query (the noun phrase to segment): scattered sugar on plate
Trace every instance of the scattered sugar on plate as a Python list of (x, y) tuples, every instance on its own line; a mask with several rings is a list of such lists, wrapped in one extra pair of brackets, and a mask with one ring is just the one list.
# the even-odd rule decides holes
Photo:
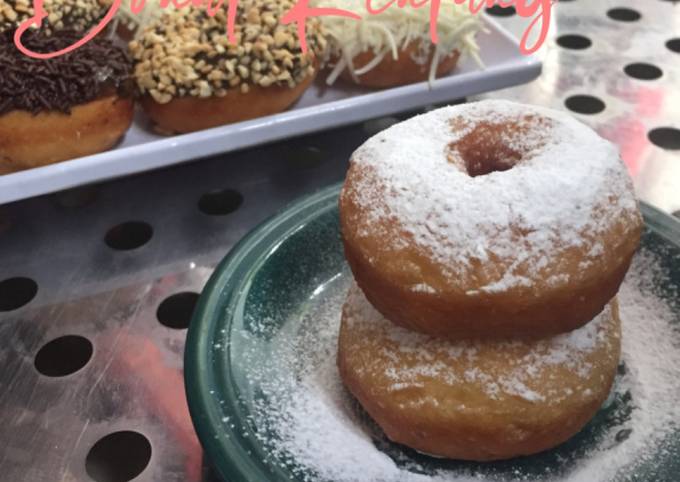
[[(284, 323), (274, 323), (269, 319), (255, 320), (240, 361), (253, 389), (246, 402), (254, 407), (246, 428), (265, 446), (268, 462), (291, 470), (297, 479), (307, 481), (443, 482), (548, 480), (593, 482), (635, 478), (641, 474), (653, 474), (659, 457), (669, 460), (680, 456), (677, 446), (673, 447), (669, 438), (677, 436), (680, 419), (680, 319), (677, 294), (659, 291), (667, 277), (660, 259), (650, 251), (644, 249), (636, 258), (619, 295), (620, 311), (623, 327), (622, 361), (612, 393), (594, 421), (572, 440), (547, 453), (499, 463), (481, 464), (435, 459), (389, 442), (342, 385), (335, 363), (340, 313), (352, 278), (348, 271), (336, 277), (314, 294), (301, 312), (290, 313)], [(262, 350), (267, 350), (273, 363), (258, 363)]]

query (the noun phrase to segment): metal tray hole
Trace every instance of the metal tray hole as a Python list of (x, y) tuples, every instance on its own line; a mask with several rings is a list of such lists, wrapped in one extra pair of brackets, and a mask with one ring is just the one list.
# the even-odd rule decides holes
[(391, 116), (388, 116), (379, 118), (372, 119), (363, 123), (362, 130), (368, 135), (372, 136), (398, 123), (399, 119), (395, 117)]
[(507, 17), (512, 16), (516, 14), (516, 10), (514, 6), (506, 7), (502, 7), (498, 5), (495, 5), (486, 9), (486, 13), (493, 16), (502, 17)]
[(90, 450), (86, 458), (86, 470), (89, 476), (97, 482), (126, 482), (135, 478), (144, 471), (150, 461), (152, 450), (149, 440), (142, 434), (132, 431), (121, 431), (107, 435), (96, 442)]
[(93, 353), (93, 347), (91, 342), (87, 338), (76, 335), (66, 335), (55, 339), (49, 342), (42, 347), (35, 356), (34, 363), (36, 370), (43, 375), (50, 377), (63, 377), (76, 372), (85, 366), (91, 358)]
[(98, 199), (99, 191), (95, 186), (91, 185), (62, 191), (54, 195), (55, 203), (60, 207), (66, 209), (75, 209), (84, 207), (94, 203)]
[(582, 35), (574, 34), (564, 34), (566, 35), (559, 36), (556, 40), (557, 44), (561, 47), (568, 49), (575, 50), (583, 50), (588, 48), (592, 46), (592, 42), (589, 38)]
[(632, 9), (626, 8), (614, 8), (607, 11), (607, 15), (610, 19), (618, 21), (627, 22), (632, 22), (640, 20), (642, 16), (638, 11)]
[(236, 211), (242, 204), (244, 199), (241, 193), (232, 189), (226, 189), (224, 190), (217, 190), (209, 192), (201, 196), (198, 203), (199, 210), (205, 214), (212, 216), (220, 216), (227, 215)]
[(15, 277), (0, 281), (0, 312), (13, 311), (29, 303), (35, 296), (38, 290), (38, 285), (34, 280), (24, 277)]
[(654, 65), (646, 63), (633, 63), (625, 66), (623, 71), (629, 76), (641, 80), (654, 80), (659, 78), (663, 75), (663, 71), (658, 67)]
[(157, 318), (160, 323), (170, 328), (177, 329), (184, 329), (188, 327), (199, 297), (199, 293), (189, 292), (184, 292), (170, 296), (161, 302), (157, 310)]
[(666, 47), (673, 52), (678, 53), (680, 53), (680, 38), (675, 38), (668, 40), (666, 43)]
[(603, 101), (596, 97), (588, 95), (577, 95), (569, 97), (565, 101), (565, 106), (572, 111), (581, 114), (591, 115), (599, 113), (605, 110), (606, 106)]
[(285, 159), (291, 169), (310, 169), (318, 167), (326, 157), (326, 155), (322, 149), (314, 146), (308, 146), (302, 147), (296, 146), (289, 149), (285, 152)]
[(146, 244), (153, 237), (153, 228), (148, 223), (140, 221), (130, 221), (115, 226), (108, 231), (105, 237), (106, 244), (113, 249), (126, 251), (136, 249)]
[(680, 129), (668, 127), (663, 127), (659, 128), (656, 128), (650, 131), (648, 135), (649, 140), (658, 147), (668, 150), (680, 150)]

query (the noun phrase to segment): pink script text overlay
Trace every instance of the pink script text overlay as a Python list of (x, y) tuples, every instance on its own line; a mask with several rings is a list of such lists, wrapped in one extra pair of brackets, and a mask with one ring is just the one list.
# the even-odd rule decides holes
[[(458, 5), (467, 4), (471, 13), (477, 14), (484, 8), (489, 8), (496, 4), (501, 7), (514, 7), (518, 16), (532, 19), (520, 40), (520, 51), (526, 55), (530, 55), (540, 48), (546, 39), (550, 23), (552, 5), (554, 0), (355, 0), (364, 3), (365, 11), (372, 15), (378, 15), (390, 8), (429, 8), (431, 42), (436, 44), (438, 40), (437, 25), (438, 16), (443, 2), (452, 2)], [(48, 59), (65, 54), (83, 45), (103, 30), (115, 16), (123, 0), (114, 0), (102, 20), (79, 41), (59, 51), (44, 53), (34, 52), (24, 46), (21, 39), (25, 31), (32, 27), (39, 28), (42, 22), (48, 15), (43, 6), (43, 0), (34, 0), (34, 15), (20, 24), (14, 35), (14, 42), (19, 50), (26, 55), (38, 59)], [(281, 24), (296, 24), (303, 52), (307, 52), (306, 31), (306, 23), (309, 18), (328, 16), (339, 16), (360, 20), (361, 16), (343, 9), (310, 7), (309, 0), (298, 0), (281, 20)], [(193, 6), (199, 8), (205, 8), (207, 14), (212, 17), (226, 4), (227, 9), (227, 35), (231, 43), (235, 42), (235, 28), (236, 16), (239, 0), (160, 0), (160, 7), (164, 9), (171, 5), (177, 9)], [(143, 10), (146, 0), (129, 0), (132, 13), (138, 14)], [(528, 45), (530, 34), (538, 28), (538, 35), (532, 46)]]

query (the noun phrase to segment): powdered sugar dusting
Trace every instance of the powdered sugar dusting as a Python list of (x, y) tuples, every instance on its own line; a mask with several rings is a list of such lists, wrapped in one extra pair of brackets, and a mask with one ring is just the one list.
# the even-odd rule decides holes
[[(555, 405), (574, 395), (576, 390), (583, 392), (588, 384), (597, 383), (592, 372), (592, 354), (597, 350), (602, 359), (615, 356), (618, 333), (609, 306), (591, 322), (577, 330), (545, 340), (530, 342), (504, 341), (462, 341), (454, 343), (434, 338), (396, 326), (386, 319), (370, 303), (355, 284), (350, 288), (344, 314), (348, 328), (361, 336), (361, 351), (368, 351), (378, 355), (361, 360), (363, 364), (358, 369), (361, 375), (373, 380), (385, 377), (393, 382), (387, 389), (393, 391), (421, 386), (434, 380), (445, 385), (454, 386), (463, 382), (477, 385), (493, 400), (502, 400), (510, 396), (519, 397), (529, 401), (540, 401)], [(564, 367), (577, 376), (580, 385), (573, 387), (551, 374), (551, 367)], [(422, 400), (412, 395), (411, 403), (420, 406), (433, 400)], [(503, 359), (502, 364), (487, 361), (499, 358)]]
[[(389, 443), (342, 386), (335, 363), (340, 313), (351, 279), (345, 272), (311, 300), (300, 318), (287, 320), (282, 326), (264, 318), (259, 321), (239, 360), (257, 394), (249, 403), (256, 405), (247, 428), (266, 445), (269, 463), (289, 468), (298, 480), (406, 482), (444, 482), (541, 480), (602, 482), (611, 480), (645, 478), (657, 481), (664, 465), (657, 458), (668, 461), (679, 458), (678, 447), (669, 445), (670, 434), (677, 434), (680, 417), (680, 334), (675, 326), (679, 321), (677, 308), (670, 300), (677, 299), (677, 293), (659, 293), (667, 275), (657, 256), (646, 250), (637, 256), (619, 296), (623, 333), (623, 349), (621, 370), (609, 400), (593, 422), (580, 434), (559, 448), (540, 455), (499, 464), (465, 464), (426, 457)], [(588, 351), (597, 340), (590, 327), (567, 336), (569, 349)], [(274, 363), (257, 363), (256, 352), (262, 352), (264, 342)], [(568, 363), (562, 350), (556, 350), (550, 363)], [(475, 356), (475, 352), (453, 347), (451, 356)], [(410, 383), (395, 368), (395, 391), (400, 388), (399, 383)], [(516, 385), (524, 397), (532, 397), (531, 391)], [(467, 376), (474, 378), (484, 375), (471, 371)], [(667, 474), (665, 480), (674, 480)]]
[[(477, 283), (476, 290), (494, 292), (520, 286), (531, 288), (539, 275), (557, 285), (572, 281), (550, 276), (564, 273), (564, 267), (559, 265), (566, 249), (577, 248), (588, 254), (585, 263), (601, 263), (601, 239), (617, 222), (636, 230), (639, 223), (638, 209), (631, 181), (614, 145), (600, 137), (588, 127), (563, 113), (543, 108), (494, 100), (443, 108), (413, 118), (389, 128), (370, 139), (353, 154), (350, 176), (354, 185), (351, 193), (345, 188), (342, 194), (352, 196), (361, 213), (349, 222), (360, 238), (374, 235), (398, 242), (402, 237), (376, 231), (385, 228), (386, 221), (398, 225), (402, 233), (428, 253), (448, 278), (466, 286)], [(497, 165), (516, 164), (512, 169), (473, 177), (466, 172), (459, 151), (450, 149), (481, 123), (518, 125), (519, 135), (503, 134), (502, 147), (493, 160)], [(471, 266), (485, 265), (484, 279), (469, 279)], [(384, 256), (388, 257), (404, 246), (383, 243)], [(515, 153), (522, 153), (518, 163)]]

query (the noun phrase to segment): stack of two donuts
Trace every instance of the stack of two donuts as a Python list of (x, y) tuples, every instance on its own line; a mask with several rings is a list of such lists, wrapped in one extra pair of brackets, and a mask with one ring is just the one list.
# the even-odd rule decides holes
[(609, 395), (619, 361), (621, 329), (615, 297), (639, 242), (642, 222), (631, 181), (615, 147), (576, 120), (556, 111), (502, 101), (488, 101), (437, 110), (396, 125), (369, 140), (354, 153), (340, 200), (341, 226), (346, 256), (355, 278), (343, 310), (338, 349), (338, 367), (344, 383), (391, 440), (428, 454), (464, 460), (490, 461), (537, 453), (562, 443), (582, 429)]

